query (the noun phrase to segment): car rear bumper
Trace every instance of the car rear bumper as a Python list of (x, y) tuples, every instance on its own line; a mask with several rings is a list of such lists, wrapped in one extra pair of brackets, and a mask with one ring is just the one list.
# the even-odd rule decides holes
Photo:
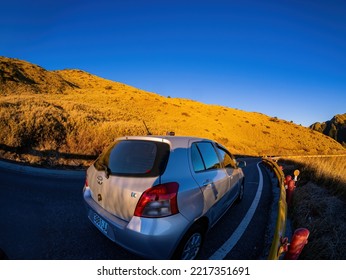
[(88, 217), (93, 224), (105, 235), (114, 242), (132, 252), (148, 259), (170, 259), (178, 243), (188, 227), (189, 227), (189, 222), (185, 217), (178, 213), (178, 214), (162, 218), (143, 218), (134, 216), (129, 222), (122, 220), (108, 212), (100, 206), (92, 199), (90, 189), (88, 188), (84, 188), (83, 193), (84, 200), (86, 204)]

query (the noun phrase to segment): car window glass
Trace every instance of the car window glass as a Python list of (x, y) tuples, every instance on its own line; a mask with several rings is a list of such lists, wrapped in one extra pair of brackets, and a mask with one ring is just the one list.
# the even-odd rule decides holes
[(147, 141), (122, 141), (115, 146), (111, 152), (109, 159), (109, 167), (114, 173), (137, 174), (141, 174), (150, 172), (154, 164), (155, 159), (157, 151), (157, 147), (154, 143)]
[(235, 162), (234, 160), (228, 152), (223, 149), (219, 148), (218, 149), (219, 153), (221, 157), (221, 161), (222, 161), (224, 167), (227, 168), (236, 168)]
[(198, 143), (197, 144), (198, 150), (199, 150), (202, 156), (205, 167), (208, 170), (213, 169), (217, 169), (221, 167), (220, 164), (219, 159), (213, 146), (212, 143), (208, 142), (200, 142)]
[(114, 175), (126, 176), (149, 177), (157, 176), (163, 173), (166, 166), (169, 155), (169, 144), (156, 142), (137, 140), (125, 140), (123, 141), (118, 141), (103, 154), (100, 157), (95, 163), (96, 169), (103, 170), (107, 167), (110, 173)]
[(205, 167), (199, 151), (196, 144), (193, 144), (191, 148), (191, 156), (193, 168), (195, 172), (199, 172), (205, 170)]

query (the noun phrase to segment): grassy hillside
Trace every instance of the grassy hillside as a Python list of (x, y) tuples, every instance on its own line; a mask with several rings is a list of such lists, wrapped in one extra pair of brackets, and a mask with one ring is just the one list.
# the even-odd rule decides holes
[(35, 162), (42, 159), (24, 156), (26, 152), (34, 156), (50, 151), (50, 164), (56, 164), (63, 157), (74, 155), (76, 159), (86, 155), (98, 155), (104, 147), (113, 141), (116, 137), (126, 135), (146, 135), (144, 120), (153, 134), (164, 134), (168, 131), (175, 131), (176, 135), (190, 135), (210, 138), (220, 142), (236, 154), (256, 155), (329, 154), (345, 153), (345, 149), (333, 139), (320, 133), (284, 120), (258, 113), (243, 111), (221, 106), (208, 105), (192, 100), (165, 97), (116, 82), (104, 79), (79, 70), (47, 71), (40, 67), (24, 61), (0, 57), (0, 147), (3, 151), (0, 156)]

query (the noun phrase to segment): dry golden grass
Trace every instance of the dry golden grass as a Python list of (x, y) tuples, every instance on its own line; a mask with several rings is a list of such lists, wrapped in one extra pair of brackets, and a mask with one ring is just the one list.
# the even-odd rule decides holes
[(346, 156), (325, 156), (321, 157), (295, 157), (292, 161), (301, 171), (302, 174), (301, 183), (304, 183), (308, 181), (313, 181), (315, 184), (323, 186), (328, 189), (334, 194), (345, 198), (346, 202)]
[[(176, 135), (187, 135), (210, 138), (220, 142), (236, 154), (259, 156), (267, 155), (326, 154), (345, 153), (346, 151), (340, 144), (322, 134), (292, 123), (259, 113), (247, 112), (222, 106), (208, 105), (192, 100), (177, 98), (169, 98), (145, 91), (123, 84), (98, 77), (80, 70), (47, 71), (39, 67), (20, 60), (15, 60), (15, 70), (7, 71), (0, 90), (0, 144), (6, 147), (41, 150), (53, 150), (68, 154), (95, 155), (99, 154), (105, 146), (112, 142), (116, 137), (126, 135), (145, 135), (144, 120), (153, 134), (164, 134), (168, 131), (175, 131)], [(9, 75), (18, 72), (22, 73), (16, 76), (17, 82), (9, 81)], [(9, 64), (13, 59), (4, 61)]]

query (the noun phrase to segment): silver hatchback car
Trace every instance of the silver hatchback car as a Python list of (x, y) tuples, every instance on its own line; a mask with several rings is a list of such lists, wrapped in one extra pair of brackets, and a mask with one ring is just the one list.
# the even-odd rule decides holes
[(116, 243), (130, 251), (149, 259), (195, 259), (202, 245), (207, 232), (220, 218), (233, 203), (242, 199), (244, 192), (244, 175), (241, 167), (245, 167), (245, 162), (237, 162), (230, 152), (221, 145), (211, 140), (191, 137), (161, 136), (133, 136), (119, 138), (87, 169), (86, 180), (83, 192), (84, 199), (86, 203), (88, 218), (103, 234)]

